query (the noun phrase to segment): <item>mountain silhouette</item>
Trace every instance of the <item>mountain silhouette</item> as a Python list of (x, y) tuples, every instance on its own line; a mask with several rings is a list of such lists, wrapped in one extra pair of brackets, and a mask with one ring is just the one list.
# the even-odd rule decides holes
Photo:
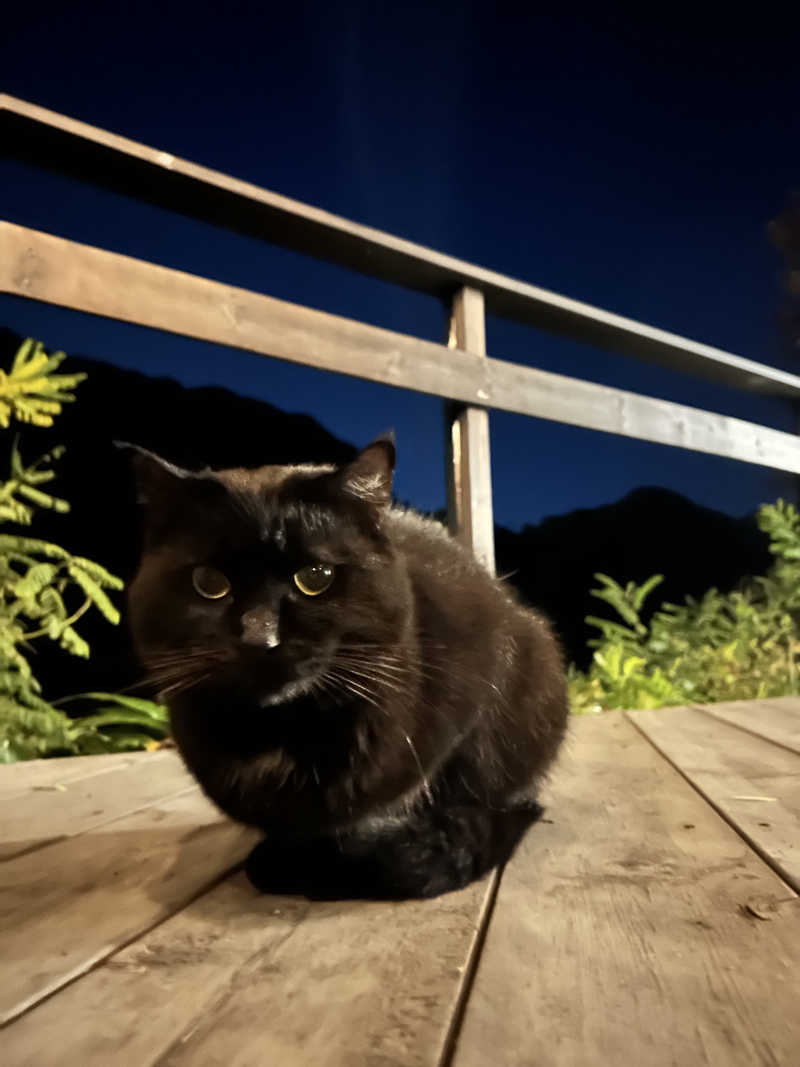
[(587, 667), (592, 654), (586, 643), (599, 632), (584, 621), (587, 614), (616, 619), (612, 607), (591, 595), (596, 572), (607, 574), (623, 584), (629, 581), (641, 583), (654, 574), (663, 574), (664, 580), (650, 596), (642, 616), (647, 620), (663, 601), (681, 603), (687, 595), (698, 597), (713, 586), (724, 592), (734, 588), (745, 576), (764, 573), (771, 563), (767, 536), (758, 529), (754, 516), (738, 518), (698, 505), (675, 491), (657, 487), (637, 488), (615, 503), (548, 518), (517, 533), (498, 527), (495, 531), (498, 574), (514, 572), (510, 580), (529, 602), (542, 609), (554, 622), (569, 659), (581, 667)]

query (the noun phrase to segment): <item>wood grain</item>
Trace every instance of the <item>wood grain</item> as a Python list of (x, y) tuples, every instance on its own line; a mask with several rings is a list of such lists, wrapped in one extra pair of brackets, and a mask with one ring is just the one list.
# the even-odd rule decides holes
[(800, 473), (800, 440), (795, 435), (693, 408), (465, 352), (302, 307), (244, 290), (16, 226), (0, 221), (0, 291), (157, 328), (200, 339), (442, 397), (471, 405), (505, 410)]
[(800, 890), (800, 755), (715, 719), (693, 708), (673, 708), (628, 713), (632, 721), (666, 757), (796, 890)]
[(16, 1067), (55, 1067), (64, 1063), (103, 1067), (112, 1062), (119, 1067), (213, 1064), (294, 1067), (437, 1066), (482, 912), (486, 883), (428, 902), (386, 903), (311, 903), (301, 898), (259, 897), (239, 874), (203, 896), (72, 985), (16, 1021), (3, 1034), (4, 1057)]
[(702, 712), (787, 748), (800, 755), (800, 699), (795, 697), (786, 697), (753, 701), (742, 701), (695, 706)]
[[(495, 573), (494, 532), (489, 425), (489, 413), (485, 409), (472, 406), (463, 408), (447, 404), (444, 414), (449, 425), (448, 470), (448, 522), (451, 534), (467, 546), (491, 573)], [(482, 293), (472, 288), (461, 288), (453, 300), (449, 348), (486, 356), (484, 301)]]
[(61, 791), (60, 787), (79, 780), (127, 766), (141, 765), (160, 761), (162, 754), (153, 752), (133, 752), (122, 754), (108, 754), (32, 760), (0, 765), (0, 798), (7, 799), (13, 796), (28, 796), (31, 791), (41, 790), (57, 792)]
[(483, 291), (489, 312), (566, 335), (580, 341), (749, 390), (790, 397), (800, 396), (800, 380), (798, 376), (653, 327), (483, 268), (299, 202), (249, 183), (5, 94), (0, 94), (0, 135), (4, 152), (38, 165), (96, 183), (219, 226), (270, 241), (381, 278), (449, 299), (457, 289), (466, 286)]
[(257, 835), (228, 821), (195, 790), (4, 863), (0, 883), (0, 936), (3, 948), (0, 958), (0, 1021), (9, 1020), (179, 909), (243, 858)]
[[(607, 1065), (742, 1067), (794, 1065), (800, 1045), (800, 1013), (796, 1011), (800, 965), (800, 912), (793, 894), (619, 712), (576, 721), (570, 749), (553, 775), (546, 821), (534, 827), (504, 874), (453, 1061), (455, 1067), (579, 1067)], [(745, 909), (754, 898), (776, 902), (772, 919), (760, 921)]]
[[(63, 837), (72, 836), (94, 828), (182, 791), (197, 788), (175, 752), (152, 753), (147, 760), (130, 760), (123, 756), (115, 756), (117, 764), (106, 765), (94, 774), (67, 781), (54, 780), (54, 785), (33, 787), (10, 803), (4, 803), (0, 809), (0, 861)], [(64, 767), (59, 773), (64, 776), (70, 772)]]

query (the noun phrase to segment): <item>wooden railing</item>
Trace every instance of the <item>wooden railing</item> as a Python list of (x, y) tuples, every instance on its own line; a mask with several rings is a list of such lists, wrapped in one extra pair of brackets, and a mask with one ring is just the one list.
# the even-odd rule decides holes
[(485, 312), (489, 312), (748, 391), (796, 399), (800, 397), (800, 377), (581, 303), (358, 224), (17, 99), (0, 94), (0, 148), (10, 156), (89, 181), (183, 214), (443, 298), (452, 308), (449, 344), (438, 344), (322, 312), (0, 220), (0, 291), (442, 397), (448, 402), (448, 501), (451, 529), (493, 568), (493, 536), (488, 409), (501, 409), (800, 473), (800, 437), (750, 422), (497, 359), (486, 355)]

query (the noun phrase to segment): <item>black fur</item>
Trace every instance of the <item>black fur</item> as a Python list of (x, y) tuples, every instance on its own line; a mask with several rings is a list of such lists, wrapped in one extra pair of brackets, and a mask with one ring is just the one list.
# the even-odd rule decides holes
[[(344, 468), (276, 467), (191, 474), (143, 452), (136, 456), (139, 492), (146, 516), (144, 554), (130, 593), (131, 620), (139, 654), (170, 705), (173, 734), (188, 766), (211, 799), (234, 819), (259, 827), (268, 835), (247, 862), (250, 878), (259, 889), (329, 897), (429, 897), (466, 884), (509, 857), (528, 825), (537, 818), (536, 785), (554, 757), (566, 728), (567, 705), (561, 656), (545, 621), (519, 605), (508, 588), (490, 577), (438, 524), (390, 506), (394, 446), (379, 440)], [(313, 562), (334, 567), (333, 585), (318, 597), (304, 596), (292, 575)], [(203, 599), (192, 586), (193, 569), (209, 565), (227, 576), (232, 590), (221, 599)]]

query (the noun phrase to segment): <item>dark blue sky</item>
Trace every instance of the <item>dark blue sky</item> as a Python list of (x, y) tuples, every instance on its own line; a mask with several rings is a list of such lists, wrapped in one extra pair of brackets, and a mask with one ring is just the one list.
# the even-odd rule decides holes
[[(800, 94), (795, 25), (759, 25), (726, 12), (724, 24), (639, 13), (631, 21), (605, 11), (586, 17), (521, 16), (483, 3), (378, 6), (361, 1), (343, 4), (184, 6), (81, 4), (28, 18), (20, 7), (4, 18), (3, 88), (15, 95), (485, 266), (737, 353), (798, 371), (781, 349), (775, 322), (780, 298), (779, 263), (766, 238), (765, 225), (800, 183)], [(1, 214), (14, 221), (436, 340), (443, 339), (445, 316), (438, 302), (77, 184), (0, 162)], [(359, 444), (392, 425), (401, 445), (397, 493), (424, 508), (440, 507), (444, 494), (440, 401), (9, 298), (0, 298), (0, 322), (56, 346), (199, 384), (213, 382), (315, 416), (334, 432)], [(492, 417), (496, 517), (512, 527), (566, 510), (609, 502), (639, 484), (664, 485), (737, 515), (795, 489), (795, 479), (748, 465), (495, 412)], [(488, 344), (493, 355), (795, 430), (795, 414), (782, 402), (754, 398), (508, 323), (489, 320)]]

